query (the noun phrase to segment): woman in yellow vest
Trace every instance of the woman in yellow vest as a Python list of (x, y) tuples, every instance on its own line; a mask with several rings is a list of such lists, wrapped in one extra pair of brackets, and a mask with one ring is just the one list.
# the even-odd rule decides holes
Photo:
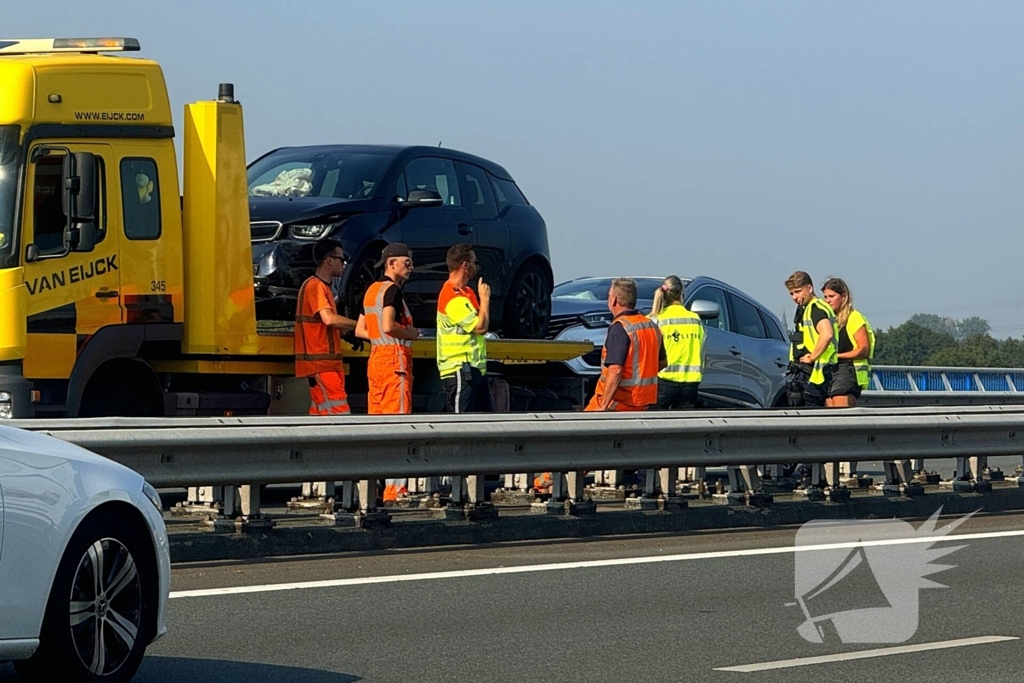
[(862, 390), (867, 389), (870, 381), (870, 361), (873, 356), (875, 344), (875, 336), (870, 325), (864, 316), (853, 307), (852, 295), (846, 283), (841, 278), (828, 278), (822, 289), (823, 299), (835, 310), (838, 329), (838, 344), (837, 365), (833, 375), (826, 405), (832, 407), (855, 407)]
[(658, 323), (667, 364), (658, 374), (658, 408), (664, 410), (695, 408), (698, 400), (698, 387), (702, 377), (702, 359), (704, 335), (704, 328), (699, 316), (688, 310), (682, 303), (684, 288), (679, 276), (668, 276), (655, 293), (650, 318)]

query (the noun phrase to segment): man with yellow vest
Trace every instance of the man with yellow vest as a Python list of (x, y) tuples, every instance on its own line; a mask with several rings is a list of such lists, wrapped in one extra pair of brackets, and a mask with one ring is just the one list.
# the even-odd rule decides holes
[(661, 334), (667, 365), (658, 373), (658, 408), (665, 410), (695, 408), (698, 400), (698, 387), (702, 377), (702, 359), (704, 335), (704, 328), (700, 318), (685, 307), (682, 302), (684, 288), (680, 277), (672, 275), (666, 278), (655, 294), (650, 317), (657, 322)]
[(479, 297), (467, 284), (479, 274), (478, 260), (470, 244), (455, 244), (448, 250), (446, 260), (450, 275), (439, 294), (437, 316), (436, 359), (446, 398), (446, 409), (455, 413), (478, 412), (489, 412), (492, 408), (490, 392), (486, 376), (486, 339), (490, 317), (490, 287), (479, 277), (477, 285)]
[(608, 307), (614, 317), (608, 330), (602, 352), (602, 371), (595, 394), (586, 408), (587, 411), (642, 411), (657, 403), (658, 393), (658, 372), (665, 364), (665, 352), (662, 346), (661, 334), (656, 323), (636, 310), (637, 290), (635, 281), (619, 277), (611, 285), (608, 296)]
[(835, 313), (826, 302), (815, 295), (810, 275), (803, 271), (796, 271), (785, 282), (792, 299), (797, 305), (797, 316), (794, 321), (798, 327), (791, 336), (790, 365), (788, 376), (788, 398), (790, 406), (824, 407), (836, 362), (838, 333)]
[(349, 333), (355, 329), (357, 322), (338, 314), (330, 284), (333, 278), (340, 277), (344, 270), (346, 260), (341, 243), (333, 239), (321, 239), (314, 245), (313, 254), (317, 267), (315, 274), (306, 280), (299, 289), (294, 334), (295, 368), (296, 377), (308, 377), (311, 400), (310, 415), (346, 414), (350, 412), (346, 391), (341, 349), (341, 332)]

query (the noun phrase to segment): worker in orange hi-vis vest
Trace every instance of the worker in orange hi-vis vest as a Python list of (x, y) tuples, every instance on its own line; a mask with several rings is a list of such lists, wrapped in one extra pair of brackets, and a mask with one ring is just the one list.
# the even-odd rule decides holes
[(321, 239), (314, 244), (313, 253), (317, 266), (315, 274), (306, 280), (299, 290), (294, 332), (295, 364), (296, 377), (308, 377), (311, 400), (310, 415), (346, 414), (350, 412), (346, 391), (341, 348), (341, 334), (354, 331), (357, 322), (338, 314), (330, 284), (332, 279), (342, 275), (346, 261), (341, 243), (333, 239)]
[[(667, 363), (658, 324), (636, 310), (637, 290), (635, 280), (620, 278), (613, 281), (608, 294), (608, 307), (614, 318), (608, 330), (602, 352), (602, 371), (594, 396), (585, 411), (643, 411), (657, 403), (658, 373)], [(535, 488), (544, 489), (551, 485), (551, 473), (545, 473), (534, 481)]]
[[(414, 268), (412, 251), (405, 244), (393, 243), (384, 248), (380, 261), (374, 267), (384, 267), (384, 275), (369, 287), (364, 297), (362, 313), (357, 321), (356, 336), (371, 341), (371, 348), (367, 371), (368, 385), (368, 414), (408, 414), (412, 412), (412, 341), (419, 337), (419, 330), (412, 326), (412, 317), (402, 295), (401, 287), (410, 277)], [(406, 479), (387, 479), (383, 498), (384, 504), (391, 502), (408, 492)]]

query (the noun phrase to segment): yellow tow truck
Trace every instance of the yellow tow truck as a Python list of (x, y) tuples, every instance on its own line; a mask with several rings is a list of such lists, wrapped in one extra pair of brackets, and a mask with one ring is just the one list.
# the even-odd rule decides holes
[[(140, 50), (138, 41), (130, 38), (0, 40), (0, 418), (136, 415), (170, 416), (304, 413), (309, 401), (305, 380), (295, 381), (291, 326), (256, 319), (247, 193), (242, 109), (230, 84), (221, 84), (217, 99), (185, 105), (183, 127), (176, 131), (161, 66), (152, 61), (113, 54)], [(565, 408), (582, 401), (586, 392), (579, 379), (558, 371), (561, 362), (591, 351), (591, 344), (495, 339), (487, 347), (509, 389), (513, 409), (523, 392), (546, 399), (530, 407)], [(417, 410), (441, 408), (431, 340), (415, 342)], [(353, 406), (365, 405), (365, 351), (353, 352), (346, 363)], [(184, 135), (183, 186), (180, 190), (174, 134)]]

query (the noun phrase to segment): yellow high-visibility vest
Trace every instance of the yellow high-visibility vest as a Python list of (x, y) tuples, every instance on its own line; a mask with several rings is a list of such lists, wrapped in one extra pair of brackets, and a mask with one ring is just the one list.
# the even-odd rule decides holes
[(680, 303), (675, 303), (662, 310), (656, 318), (662, 337), (662, 342), (666, 352), (667, 366), (657, 374), (660, 379), (676, 382), (700, 382), (702, 378), (702, 353), (704, 337), (704, 326), (698, 315), (690, 311)]

